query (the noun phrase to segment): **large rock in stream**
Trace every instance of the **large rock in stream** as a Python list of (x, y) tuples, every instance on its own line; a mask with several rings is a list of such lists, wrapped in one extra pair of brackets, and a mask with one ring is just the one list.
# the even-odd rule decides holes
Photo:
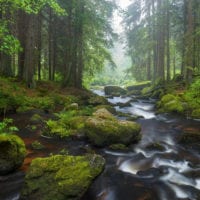
[(88, 188), (94, 178), (101, 173), (104, 167), (105, 163), (104, 158), (98, 155), (94, 154), (90, 154), (86, 156), (69, 156), (57, 155), (45, 158), (37, 158), (32, 161), (31, 165), (27, 174), (25, 178), (25, 184), (21, 195), (21, 199), (26, 200), (77, 200), (81, 198)]
[(118, 144), (118, 143), (127, 145), (131, 143), (137, 142), (141, 139), (140, 133), (140, 129), (141, 129), (140, 125), (134, 122), (128, 121), (119, 120), (117, 119), (109, 112), (105, 109), (104, 108), (97, 110), (93, 115), (93, 116), (87, 119), (85, 125), (86, 130), (86, 134), (89, 139), (94, 145), (99, 146), (108, 146), (112, 144)]
[(20, 167), (23, 163), (24, 159), (26, 155), (26, 150), (25, 145), (21, 138), (18, 137), (18, 136), (10, 134), (0, 134), (0, 175), (4, 175), (15, 170)]
[(124, 95), (128, 92), (124, 89), (118, 86), (105, 86), (104, 89), (105, 95), (117, 96)]

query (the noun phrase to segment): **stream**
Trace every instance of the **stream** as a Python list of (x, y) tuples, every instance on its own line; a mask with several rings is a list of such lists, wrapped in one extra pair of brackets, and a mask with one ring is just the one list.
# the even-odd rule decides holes
[[(155, 115), (155, 104), (154, 100), (137, 100), (128, 107), (121, 108), (115, 105), (116, 110), (124, 113), (128, 113), (134, 116), (142, 116), (137, 121), (142, 127), (141, 133), (142, 137), (141, 141), (137, 144), (133, 144), (125, 151), (114, 151), (107, 149), (96, 149), (97, 153), (103, 155), (106, 160), (106, 164), (104, 172), (98, 177), (95, 180), (86, 193), (82, 200), (181, 200), (200, 200), (200, 155), (199, 148), (188, 147), (178, 144), (177, 140), (184, 131), (200, 131), (200, 122), (196, 120), (188, 119), (173, 115), (163, 114)], [(19, 192), (22, 186), (24, 178), (24, 169), (21, 170), (7, 176), (0, 176), (0, 200), (19, 200)], [(57, 152), (62, 148), (66, 148), (70, 146), (76, 146), (76, 149), (71, 149), (71, 153), (78, 151), (89, 144), (80, 141), (75, 144), (70, 145), (62, 142), (57, 145), (58, 141), (41, 138), (38, 132), (38, 140), (49, 145), (49, 150), (47, 149), (42, 156), (46, 156), (51, 151)], [(116, 97), (107, 100), (113, 104), (124, 103), (131, 100), (131, 97)], [(33, 140), (27, 137), (25, 133), (22, 133), (21, 136), (31, 143)], [(100, 91), (93, 91), (98, 94), (104, 96), (104, 93)], [(34, 154), (33, 152), (29, 152), (28, 160)]]
[[(199, 131), (200, 127), (199, 121), (181, 118), (177, 116), (164, 114), (156, 115), (155, 112), (155, 102), (152, 100), (138, 100), (137, 102), (133, 102), (130, 107), (120, 108), (116, 105), (116, 110), (134, 115), (142, 116), (143, 118), (136, 120), (142, 127), (142, 140), (137, 144), (130, 147), (128, 151), (124, 152), (116, 151), (111, 151), (105, 148), (101, 153), (106, 159), (106, 167), (102, 175), (98, 177), (88, 191), (84, 199), (99, 200), (177, 200), (181, 199), (188, 200), (200, 200), (200, 154), (199, 149), (190, 148), (177, 144), (177, 140), (184, 131), (191, 130)], [(125, 98), (115, 97), (112, 99), (108, 99), (112, 104), (125, 103), (131, 100), (130, 97)], [(151, 148), (152, 144), (159, 144), (159, 148)], [(94, 92), (100, 95), (104, 94), (98, 91)]]

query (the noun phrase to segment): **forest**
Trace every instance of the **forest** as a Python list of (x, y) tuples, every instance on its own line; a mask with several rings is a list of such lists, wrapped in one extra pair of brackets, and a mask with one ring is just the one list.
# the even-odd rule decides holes
[(148, 200), (200, 200), (200, 78), (200, 0), (0, 0), (0, 189), (0, 200)]

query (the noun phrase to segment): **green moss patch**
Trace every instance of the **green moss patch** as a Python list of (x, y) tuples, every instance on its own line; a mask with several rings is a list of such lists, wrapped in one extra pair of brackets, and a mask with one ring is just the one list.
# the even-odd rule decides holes
[(165, 95), (164, 95), (158, 103), (157, 105), (159, 109), (160, 112), (171, 112), (180, 113), (184, 113), (184, 105), (180, 98), (177, 96), (171, 94), (167, 94)]
[(36, 200), (74, 200), (80, 199), (86, 191), (91, 183), (93, 179), (101, 173), (103, 169), (105, 164), (105, 160), (101, 156), (93, 154), (94, 155), (82, 156), (69, 156), (57, 155), (46, 158), (38, 158), (32, 161), (30, 168), (26, 176), (25, 181), (25, 185), (22, 191), (22, 199)]

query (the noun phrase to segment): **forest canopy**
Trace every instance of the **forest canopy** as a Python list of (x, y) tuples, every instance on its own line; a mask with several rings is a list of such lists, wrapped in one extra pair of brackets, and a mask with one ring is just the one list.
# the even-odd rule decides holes
[(59, 0), (39, 0), (35, 1), (29, 0), (13, 0), (15, 1), (0, 0), (0, 73), (4, 76), (16, 76), (21, 80), (25, 80), (29, 87), (34, 87), (34, 80), (50, 80), (52, 81), (57, 79), (61, 80), (64, 86), (72, 86), (82, 88), (83, 74), (91, 74), (96, 70), (103, 68), (105, 60), (115, 65), (108, 50), (112, 46), (114, 34), (111, 24), (112, 15), (116, 5), (113, 1), (101, 0), (73, 0), (69, 1)]

